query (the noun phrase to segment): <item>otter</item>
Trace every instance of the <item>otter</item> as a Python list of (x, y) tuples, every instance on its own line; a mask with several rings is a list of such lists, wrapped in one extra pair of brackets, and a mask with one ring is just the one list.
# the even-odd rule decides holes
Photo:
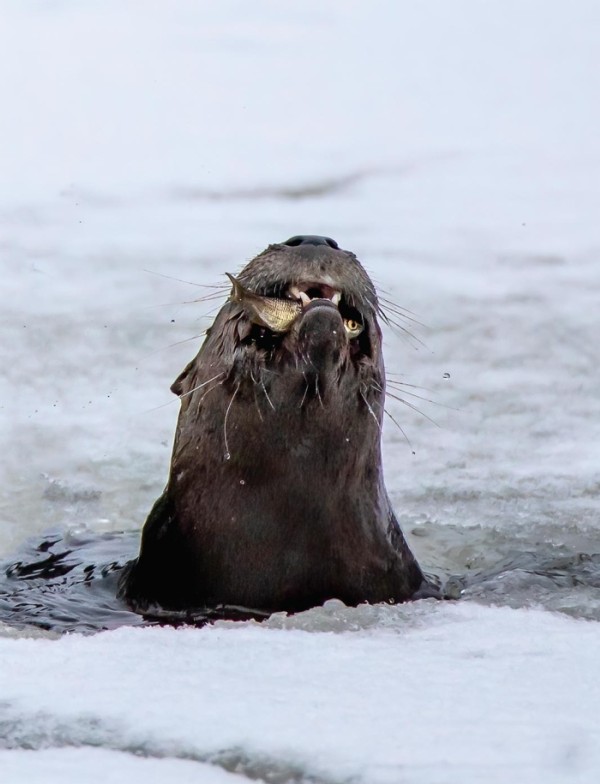
[(220, 310), (199, 351), (170, 388), (181, 398), (167, 487), (153, 507), (143, 528), (139, 556), (123, 570), (118, 594), (138, 613), (155, 606), (176, 611), (207, 608), (245, 608), (265, 615), (276, 611), (299, 612), (336, 598), (353, 607), (361, 603), (395, 602), (439, 594), (425, 577), (404, 538), (385, 489), (381, 456), (381, 434), (385, 392), (385, 375), (379, 319), (384, 316), (374, 285), (354, 253), (341, 249), (330, 237), (303, 235), (270, 246), (247, 264), (233, 281), (232, 294)]

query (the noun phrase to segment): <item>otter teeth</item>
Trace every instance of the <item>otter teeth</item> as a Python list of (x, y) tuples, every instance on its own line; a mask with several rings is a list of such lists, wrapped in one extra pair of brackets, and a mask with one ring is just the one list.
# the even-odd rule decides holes
[(291, 286), (288, 292), (291, 297), (301, 302), (303, 307), (306, 307), (314, 299), (330, 299), (335, 306), (338, 307), (342, 296), (340, 291), (333, 290), (330, 297), (315, 297), (311, 298), (305, 291), (303, 291), (296, 286)]

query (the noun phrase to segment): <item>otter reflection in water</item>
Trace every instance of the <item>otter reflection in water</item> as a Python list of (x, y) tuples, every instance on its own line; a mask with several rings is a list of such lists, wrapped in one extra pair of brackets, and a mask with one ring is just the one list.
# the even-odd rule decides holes
[(378, 318), (383, 316), (373, 284), (356, 257), (328, 237), (300, 236), (268, 247), (234, 277), (232, 293), (218, 314), (199, 352), (171, 388), (182, 399), (167, 487), (154, 506), (144, 526), (139, 557), (126, 567), (120, 581), (120, 595), (139, 613), (157, 605), (171, 611), (225, 606), (249, 608), (258, 612), (301, 611), (336, 597), (351, 606), (364, 602), (399, 602), (437, 593), (425, 578), (407, 545), (391, 507), (384, 485), (380, 443), (385, 391), (385, 375)]

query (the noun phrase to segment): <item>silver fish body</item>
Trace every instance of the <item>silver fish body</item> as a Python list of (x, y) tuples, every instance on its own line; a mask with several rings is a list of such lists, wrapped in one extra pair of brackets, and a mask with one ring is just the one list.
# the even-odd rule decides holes
[(302, 310), (301, 304), (297, 301), (257, 295), (244, 287), (233, 275), (226, 273), (233, 286), (229, 299), (241, 305), (249, 318), (253, 323), (279, 333), (287, 332)]

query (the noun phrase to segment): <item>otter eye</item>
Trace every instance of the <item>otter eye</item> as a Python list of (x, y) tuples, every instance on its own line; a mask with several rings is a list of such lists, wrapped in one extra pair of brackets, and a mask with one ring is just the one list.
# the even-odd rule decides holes
[(344, 320), (344, 326), (350, 338), (355, 338), (363, 331), (364, 327), (361, 323), (354, 319), (349, 318)]

